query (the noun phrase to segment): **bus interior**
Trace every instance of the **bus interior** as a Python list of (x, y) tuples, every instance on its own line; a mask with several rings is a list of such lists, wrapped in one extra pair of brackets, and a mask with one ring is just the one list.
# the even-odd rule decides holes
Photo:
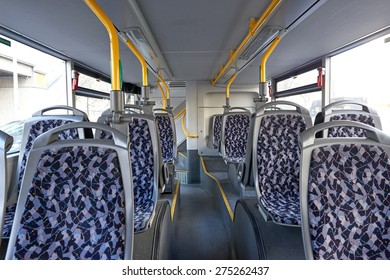
[(390, 50), (390, 2), (386, 0), (212, 0), (183, 1), (179, 0), (68, 0), (2, 1), (0, 12), (0, 231), (0, 259), (121, 259), (144, 260), (227, 260), (390, 259), (390, 84), (389, 80)]

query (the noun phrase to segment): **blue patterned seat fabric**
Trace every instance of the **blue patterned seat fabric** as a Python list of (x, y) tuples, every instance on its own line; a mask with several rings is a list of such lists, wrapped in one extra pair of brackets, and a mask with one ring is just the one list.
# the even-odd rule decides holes
[[(328, 129), (328, 137), (366, 137), (366, 133), (364, 129), (353, 127), (337, 127), (333, 128)], [(329, 121), (346, 120), (355, 121), (370, 125), (371, 126), (375, 127), (374, 121), (372, 116), (368, 115), (358, 114), (339, 114), (331, 117)]]
[(300, 133), (306, 129), (306, 124), (302, 116), (285, 114), (283, 115), (274, 115), (264, 116), (261, 121), (257, 145), (257, 162), (258, 172), (257, 177), (260, 193), (260, 202), (265, 209), (272, 217), (274, 221), (282, 224), (299, 225), (301, 222), (300, 213), (299, 190), (300, 158), (300, 151), (298, 139)]
[(213, 148), (215, 149), (219, 149), (220, 144), (221, 140), (222, 126), (222, 115), (216, 115), (214, 118), (213, 135)]
[(390, 159), (381, 147), (370, 145), (344, 144), (338, 144), (314, 149), (312, 155), (308, 186), (308, 196), (309, 226), (314, 259), (390, 259)]
[(117, 154), (114, 150), (95, 147), (76, 146), (76, 147), (53, 148), (44, 152), (40, 159), (30, 187), (26, 203), (17, 233), (14, 256), (17, 259), (124, 259), (125, 221), (125, 208), (123, 184)]
[[(30, 151), (36, 138), (40, 135), (56, 127), (64, 125), (68, 123), (72, 123), (72, 120), (56, 119), (44, 119), (36, 122), (32, 125), (28, 135), (29, 135), (26, 144), (22, 160), (20, 166), (19, 174), (18, 179), (18, 189), (20, 189), (21, 183), (24, 175), (25, 167)], [(15, 214), (16, 204), (7, 207), (5, 216), (5, 220), (4, 227), (2, 235), (5, 239), (9, 237), (11, 232), (14, 214)], [(59, 138), (63, 140), (68, 139), (78, 139), (79, 137), (77, 130), (71, 130), (69, 131), (65, 131), (60, 133)]]
[(224, 133), (225, 148), (226, 160), (232, 163), (237, 163), (241, 162), (245, 160), (246, 150), (250, 125), (250, 117), (245, 114), (233, 114), (226, 117)]
[(130, 138), (130, 150), (133, 179), (134, 195), (135, 198), (134, 205), (135, 212), (134, 217), (134, 228), (135, 232), (143, 230), (147, 227), (154, 209), (155, 203), (153, 200), (154, 178), (154, 162), (152, 141), (147, 120), (134, 118), (129, 126)]
[(157, 124), (157, 126), (159, 131), (159, 135), (161, 147), (162, 157), (163, 163), (172, 163), (174, 159), (174, 138), (172, 126), (170, 117), (167, 115), (158, 115), (155, 117)]
[[(133, 118), (133, 122), (129, 123), (130, 143), (130, 153), (133, 179), (134, 197), (134, 231), (137, 232), (144, 230), (148, 225), (150, 219), (154, 209), (155, 203), (153, 200), (154, 174), (154, 161), (152, 141), (147, 121), (143, 119)], [(112, 135), (102, 131), (100, 138), (103, 139), (111, 139)]]

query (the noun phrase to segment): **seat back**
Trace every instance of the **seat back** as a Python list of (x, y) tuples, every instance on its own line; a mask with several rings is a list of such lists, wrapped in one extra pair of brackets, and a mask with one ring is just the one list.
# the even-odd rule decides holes
[[(302, 219), (303, 234), (306, 257), (312, 259), (390, 259), (390, 146), (390, 137), (374, 127), (354, 121), (335, 121), (317, 125), (301, 134), (302, 155), (301, 178), (300, 182)], [(315, 133), (336, 127), (353, 127), (364, 131), (366, 137), (315, 138)]]
[[(1, 233), (4, 225), (5, 209), (7, 197), (8, 185), (8, 180), (7, 161), (6, 156), (7, 152), (11, 149), (13, 142), (13, 137), (4, 132), (0, 130), (0, 233)], [(2, 239), (0, 234), (0, 247)]]
[(215, 114), (217, 115), (213, 115), (210, 119), (209, 132), (208, 136), (209, 135), (207, 143), (208, 148), (213, 149), (220, 151), (221, 136), (222, 130), (222, 114)]
[[(277, 223), (295, 225), (300, 225), (299, 196), (300, 151), (298, 138), (300, 133), (304, 131), (312, 125), (311, 118), (308, 110), (297, 104), (286, 101), (277, 101), (268, 103), (259, 108), (256, 115), (253, 138), (253, 171), (256, 191), (263, 214), (267, 219), (271, 219)], [(286, 109), (280, 110), (269, 110), (271, 107), (291, 107), (291, 110)]]
[(160, 112), (156, 112), (156, 109), (154, 114), (157, 126), (159, 137), (161, 149), (161, 155), (163, 163), (174, 163), (177, 154), (176, 135), (174, 118), (172, 114), (167, 112), (162, 109), (159, 109)]
[[(12, 226), (12, 221), (15, 209), (15, 205), (21, 184), (25, 171), (25, 166), (31, 149), (36, 138), (40, 135), (56, 127), (62, 126), (62, 125), (74, 122), (88, 121), (87, 115), (83, 112), (72, 107), (66, 106), (53, 106), (41, 110), (33, 114), (31, 118), (27, 120), (24, 126), (23, 135), (19, 155), (15, 183), (16, 181), (16, 185), (12, 187), (8, 195), (7, 220), (3, 232), (3, 237), (8, 237)], [(79, 129), (77, 130), (64, 131), (60, 134), (61, 139), (72, 139), (92, 137), (92, 129)], [(68, 115), (47, 115), (47, 112), (54, 110), (65, 110), (71, 113)]]
[(246, 149), (250, 130), (252, 113), (248, 110), (244, 108), (232, 107), (229, 112), (223, 114), (222, 118), (222, 122), (221, 147), (220, 147), (222, 158), (228, 163), (239, 163), (245, 161)]
[[(324, 122), (342, 120), (347, 120), (361, 122), (377, 128), (382, 130), (380, 119), (376, 111), (364, 104), (351, 100), (341, 100), (330, 104), (325, 107), (322, 112)], [(364, 130), (354, 127), (332, 127), (324, 134), (328, 137), (365, 137)], [(352, 105), (355, 109), (347, 109)]]
[[(126, 137), (118, 131), (100, 124), (85, 122), (67, 124), (53, 129), (39, 136), (34, 143), (27, 161), (25, 175), (23, 179), (6, 257), (8, 259), (132, 259), (133, 229), (133, 200), (130, 162)], [(114, 140), (86, 139), (61, 139), (61, 132), (75, 130), (82, 128), (109, 130)]]
[[(121, 132), (128, 136), (133, 180), (134, 194), (134, 232), (141, 232), (147, 229), (152, 223), (155, 213), (155, 208), (157, 200), (160, 168), (160, 152), (158, 142), (157, 130), (153, 115), (139, 114), (134, 113), (123, 115), (121, 119), (125, 119), (126, 125), (118, 128), (124, 131)], [(110, 139), (112, 136), (104, 130), (97, 132), (96, 138), (101, 139)], [(103, 114), (98, 121), (108, 125), (107, 116)], [(109, 113), (107, 110), (105, 113)]]

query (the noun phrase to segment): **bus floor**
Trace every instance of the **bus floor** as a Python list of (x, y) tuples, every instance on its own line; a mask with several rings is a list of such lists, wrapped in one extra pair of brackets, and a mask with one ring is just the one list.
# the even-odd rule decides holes
[(213, 195), (209, 193), (199, 184), (182, 184), (180, 188), (180, 202), (178, 210), (175, 215), (177, 215), (175, 224), (172, 257), (173, 259), (188, 260), (216, 260), (231, 259), (231, 246), (230, 235), (223, 223), (217, 201)]

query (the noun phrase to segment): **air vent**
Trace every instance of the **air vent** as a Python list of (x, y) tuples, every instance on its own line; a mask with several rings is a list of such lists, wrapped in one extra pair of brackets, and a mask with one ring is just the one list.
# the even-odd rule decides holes
[(173, 82), (169, 82), (169, 87), (172, 88), (185, 88), (186, 86), (185, 82), (183, 81), (171, 81)]
[(266, 26), (259, 34), (250, 44), (243, 53), (239, 56), (239, 60), (243, 60), (246, 61), (250, 60), (266, 47), (278, 34), (279, 32), (282, 28), (275, 26)]

